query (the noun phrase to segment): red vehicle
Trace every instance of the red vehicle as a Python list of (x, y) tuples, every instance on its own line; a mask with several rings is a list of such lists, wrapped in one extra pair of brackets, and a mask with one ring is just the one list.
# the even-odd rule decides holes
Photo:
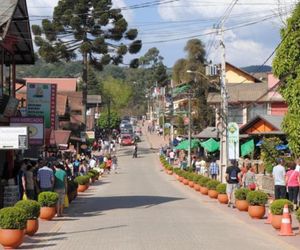
[(121, 144), (122, 146), (133, 145), (134, 143), (134, 138), (129, 134), (124, 134), (123, 136), (122, 134), (121, 140)]

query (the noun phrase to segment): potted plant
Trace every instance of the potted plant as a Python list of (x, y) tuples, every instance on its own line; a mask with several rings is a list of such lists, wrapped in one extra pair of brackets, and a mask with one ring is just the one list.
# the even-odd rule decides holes
[(24, 228), (25, 230), (27, 220), (26, 213), (24, 210), (18, 207), (9, 207), (5, 208), (0, 209), (0, 244), (5, 248), (9, 248), (13, 249), (16, 248), (22, 244), (24, 237)]
[(217, 180), (211, 180), (207, 182), (206, 185), (208, 189), (208, 194), (210, 198), (216, 199), (218, 196), (218, 192), (216, 190), (217, 185), (218, 185), (221, 183)]
[(69, 203), (73, 202), (71, 201), (75, 199), (77, 195), (77, 191), (78, 185), (74, 180), (68, 180), (68, 188), (67, 186), (68, 195)]
[(200, 191), (200, 186), (198, 182), (202, 177), (201, 175), (195, 174), (193, 178), (194, 186), (194, 190), (196, 191)]
[(218, 197), (217, 197), (219, 202), (222, 204), (227, 204), (228, 202), (228, 197), (226, 193), (226, 185), (225, 183), (221, 183), (217, 185), (216, 190), (218, 193)]
[(185, 171), (184, 172), (182, 175), (183, 179), (182, 183), (185, 185), (188, 185), (188, 181), (189, 182), (187, 178), (189, 173)]
[(194, 186), (194, 181), (193, 183), (194, 176), (195, 174), (191, 172), (190, 172), (187, 177), (188, 179), (188, 183), (189, 187), (193, 188)]
[(210, 178), (206, 177), (204, 177), (200, 179), (199, 184), (201, 186), (200, 190), (201, 194), (206, 195), (208, 195), (208, 188), (206, 186), (207, 182), (210, 181)]
[(58, 199), (58, 195), (56, 192), (52, 192), (46, 191), (48, 192), (41, 192), (38, 196), (38, 202), (39, 202), (41, 206), (40, 213), (40, 218), (46, 220), (50, 220), (55, 216), (56, 212), (56, 206)]
[(80, 192), (84, 192), (88, 187), (89, 180), (89, 176), (79, 176), (74, 179), (74, 180), (78, 185), (77, 191)]
[(250, 190), (247, 188), (242, 188), (235, 190), (235, 194), (234, 192), (235, 198), (235, 202), (236, 208), (240, 211), (248, 211), (249, 204), (247, 200), (246, 199), (248, 194)]
[(300, 223), (300, 208), (298, 208), (298, 210), (296, 212), (296, 217), (299, 223)]
[(265, 204), (266, 204), (268, 200), (268, 196), (265, 192), (258, 190), (256, 191), (251, 191), (247, 194), (247, 198), (246, 198), (249, 204), (248, 213), (253, 219), (262, 219), (265, 214)]
[(38, 202), (34, 200), (21, 200), (16, 203), (15, 206), (20, 208), (23, 209), (26, 213), (27, 220), (26, 229), (26, 234), (32, 236), (37, 232), (39, 227), (39, 223), (38, 219), (40, 215), (40, 210), (41, 206), (40, 206), (39, 202)]
[(279, 199), (274, 201), (273, 201), (270, 207), (271, 212), (272, 216), (271, 224), (275, 229), (279, 229), (281, 228), (281, 224), (283, 212), (283, 207), (284, 209), (285, 204), (288, 204), (289, 209), (289, 213), (293, 211), (293, 203), (286, 199)]

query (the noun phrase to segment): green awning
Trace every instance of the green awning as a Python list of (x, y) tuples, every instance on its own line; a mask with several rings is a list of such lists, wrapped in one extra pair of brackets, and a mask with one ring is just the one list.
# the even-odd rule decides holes
[(219, 150), (220, 146), (220, 143), (212, 138), (210, 138), (210, 139), (206, 141), (201, 143), (201, 146), (208, 152), (214, 152), (218, 150)]
[(190, 85), (184, 85), (174, 88), (172, 93), (173, 97), (178, 95), (179, 94), (187, 92), (190, 88)]
[(241, 145), (241, 156), (244, 157), (244, 156), (249, 154), (253, 152), (255, 147), (254, 142), (254, 140), (252, 139)]
[[(181, 142), (175, 147), (175, 148), (179, 150), (188, 150), (189, 148), (189, 140), (185, 140)], [(191, 149), (192, 149), (196, 148), (200, 146), (200, 140), (196, 139), (192, 139), (191, 142)]]

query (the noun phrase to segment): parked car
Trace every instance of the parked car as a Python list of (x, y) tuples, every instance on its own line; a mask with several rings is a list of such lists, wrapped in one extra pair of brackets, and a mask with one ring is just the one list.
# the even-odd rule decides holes
[(133, 145), (134, 143), (135, 142), (133, 137), (129, 134), (123, 134), (121, 137), (121, 144), (122, 146)]

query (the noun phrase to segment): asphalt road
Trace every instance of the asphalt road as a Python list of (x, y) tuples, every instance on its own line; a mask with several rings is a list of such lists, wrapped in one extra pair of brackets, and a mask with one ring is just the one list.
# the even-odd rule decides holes
[(38, 237), (44, 249), (121, 249), (136, 250), (153, 249), (157, 250), (164, 249), (176, 250), (201, 249), (241, 249), (245, 250), (262, 249), (296, 249), (279, 238), (265, 233), (252, 224), (247, 223), (228, 212), (228, 208), (224, 209), (214, 201), (201, 195), (177, 182), (173, 176), (166, 175), (159, 166), (157, 152), (150, 151), (148, 142), (143, 141), (139, 145), (139, 158), (132, 159), (132, 147), (124, 147), (119, 150), (119, 174), (112, 173), (102, 179), (101, 183), (93, 187), (77, 199), (68, 211), (69, 217), (61, 220), (52, 232)]

